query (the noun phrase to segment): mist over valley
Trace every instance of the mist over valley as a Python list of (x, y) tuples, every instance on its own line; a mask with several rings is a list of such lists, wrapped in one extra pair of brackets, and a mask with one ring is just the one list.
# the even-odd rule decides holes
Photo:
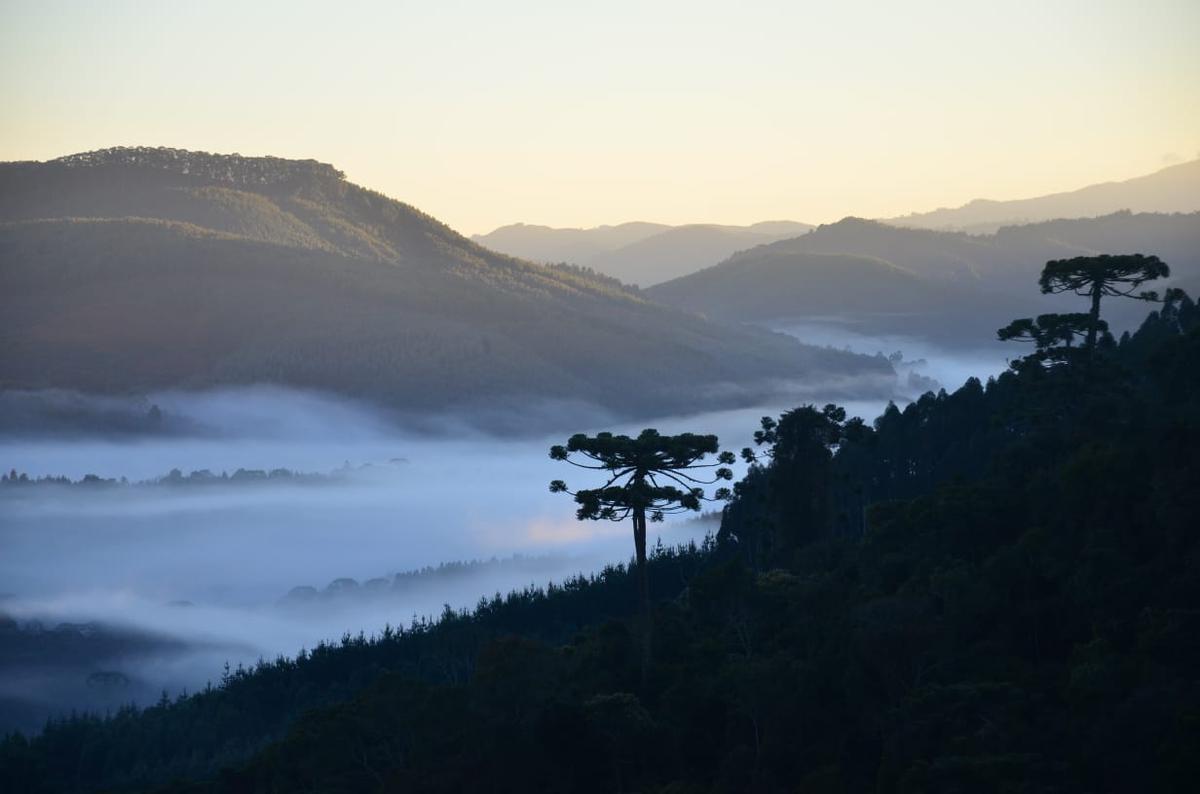
[(56, 3), (10, 0), (0, 13), (0, 413), (0, 793), (29, 794), (362, 794), (485, 792), (1114, 794), (1193, 791), (1200, 765), (1200, 203), (1199, 4), (1173, 0), (1129, 4), (529, 3), (488, 4)]
[[(61, 393), (8, 393), (9, 407), (23, 406), (24, 427), (8, 426), (0, 442), (5, 481), (0, 487), (0, 575), (7, 653), (0, 654), (7, 685), (0, 693), (3, 729), (35, 730), (49, 717), (80, 709), (114, 710), (133, 702), (145, 705), (219, 682), (225, 664), (245, 666), (359, 633), (374, 634), (452, 609), (473, 608), (480, 598), (595, 573), (628, 560), (628, 529), (621, 523), (580, 524), (544, 486), (559, 473), (545, 452), (562, 433), (492, 433), (444, 413), (405, 423), (383, 409), (331, 395), (263, 386), (121, 398)], [(854, 382), (792, 386), (776, 404), (618, 424), (595, 408), (576, 408), (573, 427), (637, 433), (645, 424), (669, 433), (702, 426), (733, 449), (749, 445), (760, 416), (780, 413), (800, 398), (820, 403), (854, 397)], [(713, 518), (680, 518), (657, 526), (651, 543), (699, 543), (717, 530)], [(553, 428), (567, 415), (559, 405), (542, 414), (534, 404), (492, 424), (507, 428)], [(878, 415), (886, 402), (873, 383), (848, 405), (865, 416)], [(896, 399), (904, 399), (905, 379), (892, 377)]]

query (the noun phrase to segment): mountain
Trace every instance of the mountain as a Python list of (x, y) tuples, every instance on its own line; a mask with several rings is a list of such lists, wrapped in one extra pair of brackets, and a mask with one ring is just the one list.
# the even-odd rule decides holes
[(1175, 280), (1190, 280), (1200, 273), (1200, 212), (1186, 214), (1136, 213), (1122, 211), (1093, 219), (1070, 219), (1004, 227), (992, 234), (982, 235), (895, 227), (884, 223), (850, 218), (820, 228), (802, 237), (773, 244), (775, 250), (820, 253), (841, 253), (878, 257), (932, 281), (993, 292), (998, 289), (1024, 299), (1035, 286), (1038, 274), (1048, 259), (1105, 253), (1153, 252), (1173, 266)]
[[(1065, 220), (1002, 228), (993, 234), (979, 235), (898, 227), (880, 222), (851, 218), (820, 227), (807, 234), (740, 252), (721, 264), (645, 290), (644, 294), (657, 301), (715, 317), (747, 321), (847, 316), (863, 330), (876, 333), (909, 334), (955, 344), (966, 338), (977, 342), (992, 336), (995, 329), (1014, 317), (1042, 311), (1062, 311), (1074, 297), (1038, 295), (1037, 278), (1046, 260), (1103, 253), (1145, 253), (1158, 255), (1172, 267), (1172, 277), (1167, 283), (1195, 292), (1200, 286), (1200, 214), (1136, 214), (1125, 211), (1098, 218)], [(1112, 300), (1106, 311), (1114, 327), (1128, 327), (1146, 308), (1137, 302)]]
[[(694, 224), (681, 226), (641, 223), (574, 229), (514, 224), (471, 238), (482, 245), (515, 256), (547, 263), (570, 262), (645, 288), (693, 273), (721, 262), (740, 251), (801, 236), (815, 227), (791, 221), (773, 221), (744, 226)], [(1200, 213), (1200, 159), (1164, 168), (1149, 175), (1123, 181), (1098, 184), (1063, 193), (1011, 201), (975, 200), (963, 206), (881, 220), (879, 225), (936, 231), (949, 231), (988, 236), (1005, 227), (1065, 219), (1091, 218), (1127, 211), (1137, 214)], [(917, 264), (935, 270), (939, 278), (970, 275), (965, 263), (976, 261), (970, 240), (959, 240), (957, 252), (948, 249), (943, 238), (928, 238), (936, 241), (928, 259)], [(890, 261), (886, 235), (876, 235), (881, 244), (867, 254)], [(853, 253), (826, 248), (825, 242), (809, 241), (809, 250), (833, 253)], [(819, 227), (824, 231), (838, 224)], [(907, 244), (918, 245), (911, 237)]]
[[(675, 227), (607, 252), (596, 255), (585, 263), (588, 267), (626, 282), (648, 286), (691, 273), (704, 266), (718, 262), (737, 251), (806, 232), (810, 226), (788, 222), (769, 223), (745, 227), (733, 227), (709, 225), (691, 225)], [(759, 225), (768, 230), (759, 231)]]
[(561, 229), (520, 224), (502, 227), (486, 235), (476, 235), (472, 240), (498, 251), (544, 263), (567, 262), (588, 268), (628, 283), (647, 286), (681, 276), (720, 261), (739, 250), (802, 234), (814, 227), (793, 221), (766, 221), (747, 226), (700, 224), (673, 226), (644, 223), (631, 223), (582, 229)]
[(541, 263), (569, 263), (584, 264), (593, 257), (673, 228), (668, 225), (642, 222), (631, 222), (613, 226), (607, 225), (585, 229), (552, 227), (519, 223), (500, 227), (487, 234), (472, 236), (472, 240), (488, 248), (517, 257)]
[(883, 304), (897, 311), (928, 309), (927, 301), (934, 292), (928, 283), (910, 271), (878, 258), (840, 254), (791, 253), (765, 246), (733, 257), (725, 263), (650, 288), (647, 292), (656, 300), (670, 305), (691, 307), (708, 315), (738, 320), (768, 319), (801, 315), (821, 316), (834, 312), (877, 312)]
[(1072, 191), (1025, 199), (1004, 201), (977, 199), (957, 208), (946, 208), (888, 219), (884, 222), (900, 226), (985, 233), (994, 232), (1003, 226), (1064, 218), (1094, 217), (1125, 210), (1141, 213), (1189, 213), (1200, 211), (1200, 159), (1166, 167), (1148, 175), (1127, 180), (1096, 184)]
[(6, 388), (61, 388), (116, 393), (265, 381), (341, 393), (407, 411), (456, 408), (497, 410), (531, 400), (585, 402), (627, 415), (699, 408), (707, 403), (742, 399), (759, 383), (816, 374), (887, 374), (878, 361), (800, 345), (779, 335), (723, 326), (651, 303), (612, 280), (496, 254), (407, 205), (344, 181), (343, 174), (322, 163), (156, 149), (110, 149), (42, 163), (0, 164), (0, 336), (5, 343), (0, 382)]

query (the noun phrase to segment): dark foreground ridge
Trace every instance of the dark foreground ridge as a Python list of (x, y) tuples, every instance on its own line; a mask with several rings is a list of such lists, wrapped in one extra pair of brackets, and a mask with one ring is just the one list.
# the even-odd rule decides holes
[(986, 385), (972, 379), (954, 393), (929, 394), (902, 411), (893, 407), (870, 426), (835, 409), (803, 407), (765, 423), (756, 465), (737, 488), (714, 545), (650, 555), (654, 624), (652, 665), (643, 677), (637, 630), (637, 589), (625, 570), (481, 602), (477, 611), (329, 646), (232, 674), (208, 692), (107, 718), (80, 716), (56, 723), (34, 738), (10, 737), (0, 747), (0, 789), (7, 791), (671, 791), (1086, 792), (1185, 791), (1200, 775), (1200, 549), (1194, 523), (1200, 507), (1200, 308), (1176, 295), (1127, 339), (1101, 338), (1093, 354), (1032, 357)]

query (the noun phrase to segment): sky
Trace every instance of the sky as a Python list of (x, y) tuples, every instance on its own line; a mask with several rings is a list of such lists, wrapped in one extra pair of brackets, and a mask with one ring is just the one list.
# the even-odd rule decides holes
[(749, 223), (770, 219), (830, 222), (846, 215), (883, 217), (961, 204), (973, 198), (1020, 198), (1137, 176), (1200, 155), (1200, 4), (1196, 0), (834, 3), (826, 2), (482, 2), (171, 2), (0, 0), (0, 160), (42, 159), (116, 145), (147, 145), (313, 159), (336, 164), (351, 180), (416, 206), (469, 235), (513, 222), (582, 227), (627, 221)]

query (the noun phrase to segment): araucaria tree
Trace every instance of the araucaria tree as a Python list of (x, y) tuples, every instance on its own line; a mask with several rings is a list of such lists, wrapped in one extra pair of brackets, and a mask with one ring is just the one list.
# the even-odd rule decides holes
[[(594, 437), (576, 433), (566, 444), (551, 447), (550, 458), (604, 473), (608, 480), (596, 488), (571, 491), (563, 480), (550, 482), (550, 491), (571, 493), (579, 506), (576, 513), (578, 520), (632, 520), (639, 585), (643, 609), (649, 615), (649, 585), (646, 555), (647, 522), (661, 521), (666, 514), (700, 510), (703, 502), (728, 499), (728, 488), (717, 488), (711, 497), (705, 495), (704, 487), (733, 477), (728, 466), (736, 460), (732, 452), (718, 453), (718, 438), (713, 435), (683, 434), (665, 437), (653, 429), (645, 429), (636, 438), (600, 432)], [(717, 455), (714, 463), (702, 463), (708, 455)]]
[(1044, 365), (1070, 362), (1087, 349), (1083, 347), (1075, 347), (1074, 342), (1079, 338), (1086, 338), (1092, 329), (1101, 332), (1108, 331), (1107, 321), (1097, 320), (1094, 325), (1088, 313), (1040, 314), (1036, 319), (1026, 318), (1015, 320), (1007, 326), (998, 330), (998, 338), (1002, 341), (1032, 342), (1037, 350), (1024, 360)]
[(1152, 291), (1137, 291), (1146, 282), (1170, 275), (1169, 267), (1157, 257), (1138, 254), (1123, 255), (1105, 255), (1048, 261), (1039, 280), (1042, 292), (1047, 294), (1069, 292), (1090, 298), (1091, 304), (1086, 329), (1084, 347), (1089, 353), (1095, 349), (1097, 334), (1101, 331), (1100, 304), (1103, 296), (1124, 296), (1143, 300), (1158, 301), (1158, 294)]

